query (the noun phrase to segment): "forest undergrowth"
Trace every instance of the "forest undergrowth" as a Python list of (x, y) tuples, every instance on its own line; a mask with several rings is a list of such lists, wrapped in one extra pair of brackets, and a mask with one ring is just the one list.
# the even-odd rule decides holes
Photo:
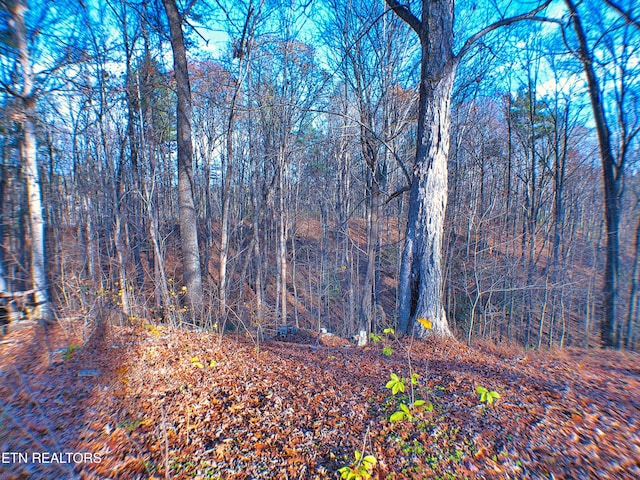
[[(102, 325), (82, 342), (79, 325), (57, 323), (46, 331), (40, 326), (19, 330), (1, 339), (0, 356), (0, 478), (99, 478), (308, 479), (339, 478), (338, 470), (345, 467), (355, 472), (363, 465), (356, 451), (376, 459), (370, 479), (547, 478), (640, 478), (640, 356), (626, 352), (569, 349), (537, 352), (486, 344), (469, 347), (457, 341), (398, 341), (390, 332), (362, 349), (340, 339), (300, 330), (281, 341), (271, 340), (259, 344), (240, 334), (219, 335), (207, 332), (146, 324), (131, 326)], [(31, 461), (34, 452), (90, 454), (87, 462)], [(6, 452), (29, 454), (29, 461), (7, 461)], [(393, 373), (402, 384), (405, 392), (391, 387)]]

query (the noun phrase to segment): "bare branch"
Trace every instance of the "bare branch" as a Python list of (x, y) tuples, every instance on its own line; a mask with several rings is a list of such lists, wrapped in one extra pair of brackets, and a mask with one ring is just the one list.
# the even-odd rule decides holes
[(456, 57), (458, 61), (471, 49), (476, 42), (489, 33), (501, 27), (510, 25), (522, 21), (529, 20), (549, 22), (554, 20), (544, 17), (538, 17), (537, 14), (544, 10), (550, 4), (552, 0), (547, 0), (537, 8), (527, 13), (500, 20), (484, 28), (475, 34), (468, 38), (460, 51)]
[(411, 187), (410, 185), (407, 185), (402, 187), (392, 194), (387, 198), (384, 203), (387, 204), (404, 193), (410, 191)]
[(402, 5), (396, 0), (385, 0), (390, 9), (412, 28), (420, 37), (421, 33), (422, 27), (422, 22), (411, 12), (408, 5)]
[(184, 20), (189, 14), (192, 8), (196, 2), (198, 0), (190, 0), (188, 4), (185, 8), (181, 15), (182, 20)]
[(209, 40), (205, 38), (193, 24), (185, 17), (182, 23), (187, 26), (191, 28), (205, 43), (207, 45), (209, 44)]
[(349, 115), (338, 112), (320, 109), (309, 109), (306, 111), (331, 115), (332, 115), (350, 120), (357, 124), (364, 129), (374, 137), (374, 139), (381, 143), (394, 158), (400, 167), (408, 183), (411, 184), (411, 176), (406, 166), (400, 157), (390, 145), (373, 130), (368, 126), (356, 118)]
[(15, 90), (13, 87), (1, 80), (0, 81), (0, 86), (8, 93), (13, 96), (22, 99), (20, 100), (25, 100), (26, 98), (25, 96)]
[(627, 11), (623, 9), (620, 5), (611, 0), (604, 0), (605, 3), (614, 10), (621, 16), (622, 16), (627, 23), (639, 29), (640, 29), (640, 19), (632, 16), (631, 11)]
[(30, 289), (32, 290), (18, 291), (14, 292), (4, 291), (0, 291), (0, 299), (4, 298), (8, 298), (12, 299), (19, 298), (27, 296), (32, 295), (42, 290), (40, 289)]

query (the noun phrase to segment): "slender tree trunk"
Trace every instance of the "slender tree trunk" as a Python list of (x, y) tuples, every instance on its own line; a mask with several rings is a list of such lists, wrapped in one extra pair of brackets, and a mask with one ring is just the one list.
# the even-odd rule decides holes
[[(566, 165), (569, 137), (569, 104), (565, 105), (562, 114), (561, 124), (559, 124), (559, 112), (556, 96), (554, 139), (554, 215), (553, 238), (553, 264), (551, 268), (552, 276), (551, 280), (553, 293), (552, 297), (551, 330), (556, 323), (558, 305), (563, 303), (564, 288), (558, 285), (561, 275), (561, 257), (565, 234), (565, 211), (564, 192), (566, 173)], [(550, 339), (549, 347), (553, 346)]]
[(164, 263), (164, 254), (160, 243), (159, 236), (156, 207), (152, 199), (153, 194), (147, 196), (147, 212), (149, 223), (149, 234), (153, 245), (154, 253), (154, 260), (155, 282), (157, 291), (156, 300), (156, 304), (164, 315), (169, 316), (172, 321), (174, 316), (168, 310), (170, 303), (170, 297), (168, 289), (167, 278)]
[[(1, 150), (2, 158), (0, 164), (0, 218), (5, 218), (6, 211), (5, 194), (8, 184), (9, 174), (7, 166), (7, 151), (6, 147), (7, 139), (3, 139)], [(0, 222), (0, 292), (7, 292), (9, 287), (6, 280), (5, 259), (5, 235), (6, 231), (5, 226), (5, 222)], [(0, 305), (5, 306), (7, 301), (0, 299)]]
[(178, 196), (181, 242), (182, 246), (183, 284), (186, 288), (186, 298), (188, 306), (192, 309), (196, 319), (201, 316), (203, 304), (202, 280), (198, 242), (197, 215), (194, 199), (194, 185), (192, 159), (193, 155), (191, 119), (192, 104), (190, 82), (182, 26), (183, 17), (179, 14), (175, 0), (162, 0), (168, 18), (173, 56), (177, 95), (177, 133), (178, 155)]
[(119, 288), (118, 293), (120, 305), (124, 314), (127, 318), (131, 317), (132, 313), (129, 295), (129, 284), (126, 269), (127, 258), (125, 252), (125, 247), (122, 238), (122, 217), (120, 207), (121, 194), (118, 192), (115, 196), (115, 204), (116, 202), (115, 213), (114, 244), (115, 246), (118, 271), (118, 278)]
[(246, 63), (246, 71), (242, 71), (245, 67), (244, 54), (240, 57), (239, 68), (239, 72), (240, 78), (237, 82), (230, 108), (227, 124), (226, 137), (226, 154), (223, 172), (222, 193), (222, 209), (221, 234), (219, 264), (219, 315), (224, 324), (227, 314), (227, 304), (228, 284), (227, 273), (229, 249), (229, 236), (230, 212), (232, 188), (233, 163), (234, 153), (233, 138), (237, 104), (239, 95), (240, 95), (244, 78), (250, 67), (248, 59)]
[(640, 264), (640, 218), (638, 220), (635, 237), (633, 268), (629, 296), (629, 303), (626, 330), (625, 347), (631, 351), (634, 347), (633, 334), (638, 318), (638, 287)]
[(87, 273), (91, 282), (97, 282), (100, 277), (99, 259), (97, 242), (97, 238), (94, 225), (93, 218), (94, 213), (93, 202), (89, 196), (83, 198), (82, 207), (85, 213), (86, 220), (85, 221), (84, 235), (85, 249), (87, 257)]
[[(221, 242), (219, 262), (219, 315), (223, 323), (227, 320), (227, 300), (228, 288), (227, 269), (229, 250), (229, 223), (232, 187), (232, 182), (234, 151), (233, 138), (237, 104), (241, 93), (245, 77), (249, 76), (249, 72), (251, 65), (249, 60), (251, 39), (253, 34), (254, 9), (250, 1), (245, 21), (243, 31), (239, 44), (234, 52), (234, 58), (239, 58), (238, 79), (236, 83), (227, 122), (226, 141), (226, 164), (223, 170), (222, 201)], [(257, 239), (258, 232), (254, 230), (254, 239)]]
[(251, 180), (252, 189), (251, 198), (253, 213), (252, 222), (254, 238), (253, 251), (253, 255), (255, 282), (255, 310), (258, 324), (262, 324), (263, 314), (263, 284), (262, 280), (263, 274), (262, 264), (260, 219), (261, 211), (261, 206), (258, 197), (259, 187), (257, 164), (252, 173)]
[(600, 326), (601, 344), (605, 347), (616, 347), (616, 323), (618, 288), (619, 254), (619, 226), (620, 216), (622, 168), (617, 164), (614, 154), (610, 130), (605, 114), (601, 91), (598, 79), (595, 72), (593, 55), (589, 50), (585, 32), (575, 4), (572, 0), (564, 0), (571, 14), (572, 24), (578, 40), (579, 50), (579, 57), (585, 73), (598, 139), (603, 174), (605, 209), (606, 247), (602, 310), (603, 316)]
[(286, 200), (285, 185), (285, 157), (284, 146), (281, 145), (278, 157), (279, 166), (278, 177), (278, 225), (277, 230), (278, 234), (277, 245), (278, 286), (277, 291), (279, 297), (278, 301), (280, 308), (280, 322), (283, 326), (287, 324), (287, 257), (286, 253), (287, 237)]
[(233, 128), (235, 117), (235, 104), (238, 92), (237, 88), (231, 107), (231, 111), (229, 115), (226, 136), (226, 149), (225, 168), (223, 169), (222, 196), (222, 212), (220, 246), (219, 265), (219, 308), (218, 314), (222, 322), (225, 322), (227, 314), (227, 294), (228, 290), (227, 269), (229, 249), (229, 222), (231, 198), (231, 179), (233, 172)]
[(22, 89), (20, 96), (22, 102), (23, 114), (22, 122), (23, 128), (23, 137), (22, 152), (24, 173), (26, 181), (26, 189), (31, 235), (31, 276), (34, 292), (34, 299), (35, 307), (32, 312), (32, 318), (49, 322), (53, 320), (53, 316), (45, 270), (45, 222), (43, 212), (41, 186), (38, 166), (36, 136), (36, 99), (34, 90), (32, 70), (25, 21), (25, 15), (28, 9), (24, 1), (17, 1), (10, 7), (13, 18), (13, 28), (19, 54), (19, 61), (22, 71)]

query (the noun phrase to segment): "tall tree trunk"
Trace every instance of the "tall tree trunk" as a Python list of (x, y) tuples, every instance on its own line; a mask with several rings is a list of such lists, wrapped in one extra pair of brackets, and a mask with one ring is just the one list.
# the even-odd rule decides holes
[(186, 51), (182, 29), (182, 16), (179, 14), (175, 0), (162, 0), (168, 18), (173, 56), (177, 95), (177, 134), (178, 156), (178, 195), (180, 231), (182, 248), (183, 278), (183, 285), (187, 288), (186, 295), (187, 305), (192, 309), (196, 319), (202, 314), (203, 300), (202, 281), (198, 241), (197, 216), (194, 199), (194, 185), (192, 159), (193, 155), (191, 117), (192, 104), (190, 82), (187, 63)]
[[(247, 46), (251, 44), (251, 40), (253, 33), (254, 9), (250, 1), (245, 21), (242, 36), (238, 46), (234, 52), (234, 58), (238, 58), (239, 62), (238, 71), (238, 77), (231, 102), (226, 131), (226, 155), (225, 159), (226, 164), (222, 170), (223, 179), (221, 197), (222, 208), (221, 233), (219, 264), (219, 315), (223, 323), (227, 320), (227, 303), (228, 285), (227, 272), (229, 249), (229, 227), (232, 186), (233, 163), (234, 153), (233, 138), (237, 104), (241, 94), (244, 81), (249, 74), (250, 64), (249, 60), (250, 50)], [(257, 238), (257, 231), (254, 231), (254, 238)]]
[(634, 255), (633, 266), (629, 296), (629, 302), (626, 329), (625, 347), (630, 350), (633, 350), (635, 346), (634, 337), (634, 331), (637, 326), (638, 317), (638, 285), (640, 266), (640, 217), (637, 223), (634, 246)]
[[(416, 320), (430, 321), (436, 336), (451, 336), (443, 302), (442, 244), (448, 187), (447, 165), (450, 141), (450, 108), (453, 83), (458, 62), (453, 53), (453, 0), (439, 0), (434, 2), (423, 2), (421, 20), (404, 10), (395, 2), (388, 2), (402, 18), (410, 24), (419, 35), (422, 49), (416, 155), (411, 185), (407, 228), (403, 252), (399, 283), (399, 331), (410, 332)], [(418, 324), (423, 336), (428, 331)]]
[(431, 323), (433, 333), (437, 336), (451, 336), (443, 301), (442, 245), (448, 188), (448, 175), (447, 168), (450, 140), (450, 109), (453, 84), (458, 62), (453, 53), (453, 34), (454, 0), (421, 1), (421, 19), (417, 18), (406, 6), (401, 5), (395, 0), (386, 0), (389, 5), (418, 35), (422, 47), (416, 155), (411, 182), (408, 219), (399, 280), (398, 309), (398, 326), (401, 333), (411, 332), (416, 324), (421, 336), (427, 335), (426, 321)]
[(240, 86), (237, 86), (232, 103), (229, 115), (226, 134), (226, 156), (224, 160), (222, 172), (223, 177), (221, 194), (222, 198), (222, 212), (219, 263), (219, 303), (218, 314), (223, 324), (226, 320), (227, 314), (227, 294), (228, 290), (227, 269), (229, 249), (229, 222), (231, 199), (231, 180), (233, 173), (233, 129), (235, 117), (235, 105)]
[(338, 233), (337, 240), (340, 249), (339, 256), (340, 269), (346, 273), (347, 306), (343, 316), (342, 332), (351, 332), (355, 329), (356, 293), (356, 280), (353, 257), (353, 242), (350, 235), (349, 222), (351, 203), (350, 193), (351, 187), (351, 162), (347, 134), (348, 125), (346, 113), (347, 107), (347, 85), (345, 81), (343, 94), (345, 99), (342, 107), (345, 113), (342, 118), (340, 138), (338, 142), (336, 154), (337, 169), (336, 182), (336, 199), (337, 221), (336, 229)]
[[(129, 284), (126, 267), (127, 263), (126, 249), (122, 238), (123, 228), (122, 223), (121, 202), (122, 196), (121, 187), (117, 187), (117, 192), (114, 196), (115, 213), (114, 242), (118, 271), (118, 278), (119, 288), (118, 293), (120, 305), (125, 316), (128, 320), (132, 315), (131, 304), (129, 294)], [(121, 184), (120, 180), (118, 183)]]
[(399, 281), (399, 331), (406, 332), (413, 328), (413, 322), (419, 320), (420, 335), (425, 335), (428, 331), (424, 326), (431, 322), (433, 333), (437, 336), (451, 336), (443, 302), (442, 244), (447, 196), (448, 173), (447, 168), (450, 140), (450, 109), (453, 84), (459, 61), (483, 35), (500, 27), (531, 18), (550, 4), (549, 0), (531, 12), (497, 21), (468, 38), (457, 56), (453, 52), (454, 0), (422, 0), (420, 18), (413, 14), (407, 5), (402, 5), (396, 0), (385, 0), (392, 10), (417, 33), (422, 47), (416, 156), (411, 183), (408, 220)]
[(157, 219), (158, 215), (156, 210), (157, 208), (153, 199), (153, 194), (146, 193), (147, 201), (147, 212), (149, 223), (149, 235), (152, 242), (154, 254), (154, 260), (155, 282), (157, 290), (156, 304), (159, 308), (161, 314), (169, 317), (172, 322), (174, 318), (169, 308), (171, 302), (168, 287), (166, 272), (164, 265), (164, 253), (161, 245)]
[(86, 218), (85, 222), (84, 233), (85, 250), (87, 257), (87, 275), (92, 282), (98, 282), (100, 277), (99, 258), (98, 252), (97, 237), (94, 226), (93, 217), (95, 211), (91, 197), (83, 197), (82, 206)]
[(287, 238), (287, 217), (285, 183), (285, 148), (282, 144), (278, 156), (279, 167), (278, 174), (278, 223), (277, 230), (278, 234), (277, 245), (277, 258), (278, 276), (277, 289), (278, 301), (280, 309), (280, 322), (283, 326), (287, 324), (287, 256), (286, 252)]
[[(366, 260), (366, 271), (362, 287), (361, 310), (361, 320), (359, 331), (359, 345), (367, 343), (368, 335), (374, 328), (374, 315), (377, 305), (376, 291), (377, 269), (377, 258), (379, 254), (380, 220), (380, 199), (381, 195), (380, 186), (382, 182), (382, 170), (379, 164), (379, 156), (375, 146), (375, 140), (367, 128), (362, 125), (360, 131), (362, 153), (368, 167), (366, 174), (367, 189), (366, 210), (366, 235), (367, 239)], [(373, 122), (365, 101), (360, 100), (362, 122), (371, 128)]]
[[(256, 162), (252, 169), (251, 178), (251, 188), (252, 222), (253, 233), (255, 241), (253, 245), (253, 256), (255, 287), (255, 314), (257, 319), (257, 323), (261, 326), (263, 318), (263, 277), (261, 243), (261, 237), (260, 220), (262, 204), (258, 197), (261, 191), (259, 179), (259, 163), (256, 158), (253, 148), (253, 142), (250, 143), (249, 150), (251, 162)], [(249, 108), (249, 117), (248, 122), (250, 131), (253, 124), (253, 119), (251, 113), (251, 108)], [(251, 107), (251, 102), (248, 106)]]
[[(564, 105), (561, 120), (558, 104), (558, 98), (556, 94), (556, 105), (554, 111), (554, 213), (553, 240), (553, 263), (551, 267), (551, 279), (553, 291), (550, 334), (556, 324), (558, 305), (563, 303), (563, 297), (564, 287), (558, 284), (561, 274), (561, 257), (565, 236), (565, 205), (564, 194), (566, 175), (566, 167), (569, 139), (569, 114), (570, 108), (569, 104)], [(553, 346), (550, 339), (549, 347)]]
[(572, 0), (564, 0), (571, 14), (572, 23), (578, 40), (579, 52), (579, 58), (582, 63), (587, 82), (599, 145), (603, 176), (605, 203), (606, 254), (604, 278), (602, 310), (603, 316), (600, 326), (601, 343), (603, 347), (616, 347), (615, 335), (617, 310), (619, 257), (619, 228), (621, 201), (621, 187), (622, 169), (615, 159), (609, 126), (605, 114), (603, 101), (599, 82), (595, 72), (593, 54), (589, 50), (585, 32), (575, 4)]
[(28, 8), (23, 1), (16, 1), (11, 7), (15, 39), (19, 54), (19, 61), (22, 71), (22, 90), (20, 94), (23, 111), (23, 138), (22, 151), (31, 234), (31, 274), (34, 293), (35, 308), (32, 313), (32, 318), (50, 322), (53, 318), (45, 270), (45, 224), (43, 212), (41, 188), (37, 157), (36, 130), (36, 100), (33, 82), (33, 75), (28, 43), (25, 21), (25, 15)]
[[(447, 195), (447, 163), (449, 144), (450, 104), (455, 66), (449, 65), (437, 76), (423, 60), (420, 94), (418, 133), (418, 143), (409, 201), (409, 215), (400, 276), (399, 321), (400, 331), (407, 332), (415, 320), (423, 318), (432, 322), (434, 334), (441, 336), (450, 335), (448, 324), (442, 300), (443, 278), (441, 260), (441, 253)], [(423, 45), (423, 56), (428, 55), (428, 45)]]

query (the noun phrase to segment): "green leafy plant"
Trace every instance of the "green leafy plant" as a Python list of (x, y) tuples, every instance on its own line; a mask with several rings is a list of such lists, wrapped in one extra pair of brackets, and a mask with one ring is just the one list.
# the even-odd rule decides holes
[(73, 356), (74, 352), (81, 349), (81, 345), (72, 344), (62, 351), (62, 356), (65, 361), (69, 359)]
[(385, 388), (390, 389), (393, 395), (395, 395), (400, 392), (405, 392), (405, 379), (399, 377), (396, 373), (391, 373), (390, 376), (391, 380), (386, 383)]
[(416, 414), (423, 411), (432, 411), (433, 407), (432, 403), (420, 399), (416, 400), (414, 394), (414, 386), (418, 385), (420, 376), (416, 373), (412, 373), (410, 379), (400, 378), (396, 373), (391, 373), (390, 378), (385, 387), (391, 390), (392, 394), (404, 393), (406, 389), (406, 383), (410, 381), (411, 387), (411, 404), (400, 403), (398, 407), (399, 409), (391, 415), (390, 422), (405, 421), (403, 420), (411, 421), (415, 420)]
[(414, 418), (409, 408), (406, 404), (402, 403), (399, 406), (400, 410), (397, 411), (391, 415), (390, 420), (392, 422), (407, 420), (412, 421)]
[(427, 402), (424, 400), (416, 400), (413, 404), (407, 405), (402, 402), (399, 406), (399, 410), (393, 413), (390, 418), (390, 422), (405, 421), (403, 420), (411, 421), (415, 420), (416, 416), (419, 412), (426, 411), (433, 411), (433, 406), (431, 402)]
[(370, 479), (378, 459), (371, 455), (364, 456), (360, 451), (356, 450), (354, 455), (355, 459), (351, 465), (345, 466), (338, 470), (341, 479), (350, 480), (363, 480)]
[(497, 391), (490, 391), (484, 387), (478, 386), (476, 390), (480, 398), (480, 402), (485, 403), (489, 405), (493, 404), (494, 400), (502, 397)]
[[(394, 335), (395, 333), (394, 329), (389, 327), (384, 329), (382, 334), (377, 334), (372, 332), (369, 334), (369, 338), (372, 342), (377, 343), (383, 341), (383, 335), (386, 336)], [(389, 356), (393, 354), (394, 350), (389, 345), (383, 344), (382, 354), (385, 356)]]

